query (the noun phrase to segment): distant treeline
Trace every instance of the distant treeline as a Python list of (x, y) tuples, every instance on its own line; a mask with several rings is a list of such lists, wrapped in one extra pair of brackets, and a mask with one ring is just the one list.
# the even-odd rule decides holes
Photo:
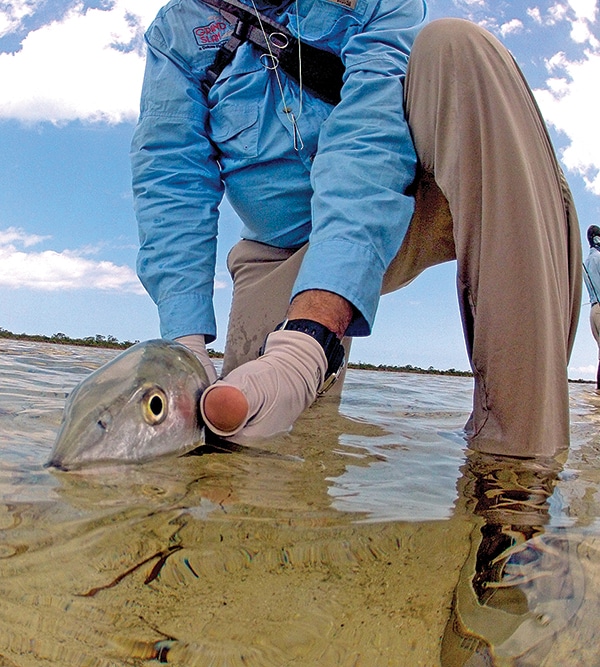
[[(44, 342), (58, 344), (91, 347), (97, 347), (113, 349), (126, 349), (141, 341), (120, 341), (115, 337), (110, 335), (106, 336), (98, 334), (83, 338), (72, 338), (63, 333), (57, 333), (50, 336), (35, 334), (15, 333), (0, 327), (0, 338), (18, 340), (23, 340), (37, 342)], [(216, 351), (211, 348), (207, 348), (209, 355), (215, 358), (223, 358), (223, 352)]]
[(411, 365), (398, 366), (381, 364), (377, 365), (361, 362), (356, 363), (348, 362), (348, 368), (359, 370), (412, 373), (464, 377), (471, 377), (474, 375), (469, 371), (461, 371), (453, 368), (446, 370), (439, 370), (431, 366), (425, 369)]
[[(80, 346), (119, 349), (126, 349), (140, 341), (119, 341), (116, 337), (97, 334), (93, 336), (82, 338), (71, 338), (63, 333), (56, 333), (51, 336), (27, 334), (23, 333), (17, 334), (0, 327), (0, 339), (26, 340), (28, 341)], [(472, 371), (462, 371), (454, 369), (440, 370), (431, 366), (425, 369), (411, 365), (398, 366), (381, 364), (377, 365), (361, 362), (348, 362), (348, 369), (390, 372), (398, 372), (422, 374), (465, 377), (473, 377)], [(217, 351), (211, 348), (207, 348), (209, 355), (214, 358), (223, 358), (223, 352)], [(580, 379), (568, 379), (573, 383), (592, 383), (595, 381)]]
[[(112, 335), (104, 336), (99, 334), (83, 338), (72, 338), (63, 333), (57, 333), (50, 336), (35, 334), (15, 333), (0, 327), (0, 338), (68, 345), (117, 349), (126, 349), (140, 341), (120, 341)], [(472, 373), (453, 369), (443, 370), (438, 370), (430, 366), (427, 370), (410, 365), (401, 366), (387, 365), (377, 365), (361, 362), (356, 363), (350, 362), (347, 366), (352, 369), (361, 370), (414, 373), (471, 377)], [(223, 358), (222, 352), (208, 348), (209, 355), (214, 358)]]
[(31, 341), (36, 342), (45, 342), (58, 344), (119, 349), (126, 349), (140, 341), (119, 341), (115, 336), (104, 336), (99, 334), (84, 338), (72, 338), (63, 333), (57, 333), (50, 336), (35, 334), (27, 334), (23, 333), (17, 334), (0, 327), (0, 338)]

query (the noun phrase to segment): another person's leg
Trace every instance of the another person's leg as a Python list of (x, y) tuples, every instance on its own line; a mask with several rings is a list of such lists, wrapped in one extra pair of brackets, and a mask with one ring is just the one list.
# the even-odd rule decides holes
[(596, 384), (596, 388), (600, 390), (600, 304), (596, 303), (597, 304), (592, 305), (590, 313), (590, 324), (592, 333), (598, 345), (599, 351), (599, 361), (597, 373)]
[[(406, 90), (406, 109), (422, 168), (439, 185), (438, 206), (452, 217), (452, 242), (447, 238), (441, 248), (423, 251), (450, 258), (454, 247), (458, 263), (458, 288), (467, 347), (475, 375), (474, 410), (467, 427), (471, 448), (485, 452), (518, 456), (552, 455), (569, 445), (567, 364), (578, 320), (581, 285), (581, 253), (579, 229), (572, 199), (535, 101), (513, 58), (493, 36), (471, 23), (451, 18), (431, 23), (418, 36), (411, 55)], [(386, 291), (402, 285), (430, 261), (413, 250), (419, 239), (411, 230), (384, 284)], [(415, 218), (427, 219), (427, 213), (417, 211)], [(409, 269), (402, 268), (402, 254), (407, 258)], [(439, 220), (439, 213), (433, 211), (430, 217)]]

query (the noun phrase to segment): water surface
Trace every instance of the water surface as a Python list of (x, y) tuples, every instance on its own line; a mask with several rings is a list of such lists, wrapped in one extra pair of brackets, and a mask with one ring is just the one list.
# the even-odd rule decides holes
[(291, 433), (265, 444), (261, 449), (167, 458), (142, 465), (105, 468), (79, 473), (59, 473), (45, 469), (66, 396), (79, 380), (115, 355), (114, 351), (13, 341), (0, 343), (0, 667), (88, 665), (282, 666), (449, 667), (465, 665), (600, 665), (598, 618), (600, 610), (600, 457), (600, 398), (589, 384), (571, 385), (572, 444), (564, 461), (526, 463), (467, 455), (461, 429), (470, 411), (472, 382), (463, 378), (349, 370), (340, 407), (328, 399), (309, 409)]

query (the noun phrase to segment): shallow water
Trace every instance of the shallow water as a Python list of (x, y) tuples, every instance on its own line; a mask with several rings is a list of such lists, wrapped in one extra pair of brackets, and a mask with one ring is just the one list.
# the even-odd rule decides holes
[(191, 666), (378, 666), (600, 665), (598, 618), (600, 611), (600, 398), (589, 384), (571, 384), (572, 444), (566, 461), (525, 464), (466, 454), (461, 429), (470, 411), (471, 379), (349, 370), (340, 407), (329, 399), (310, 408), (290, 434), (274, 440), (260, 450), (204, 454), (77, 473), (52, 472), (44, 468), (60, 421), (65, 396), (81, 378), (116, 355), (114, 351), (6, 341), (0, 346), (0, 667), (169, 664)]

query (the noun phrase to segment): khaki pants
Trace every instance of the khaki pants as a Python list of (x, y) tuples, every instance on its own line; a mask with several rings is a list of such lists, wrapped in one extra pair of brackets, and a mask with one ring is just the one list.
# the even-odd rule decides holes
[[(567, 365), (575, 333), (581, 298), (581, 252), (579, 228), (572, 198), (533, 96), (511, 55), (493, 36), (475, 25), (462, 20), (446, 19), (430, 23), (418, 36), (411, 54), (405, 89), (405, 106), (421, 167), (416, 184), (416, 209), (400, 251), (384, 274), (383, 293), (401, 288), (429, 266), (456, 259), (458, 292), (466, 344), (475, 380), (473, 411), (466, 427), (470, 447), (483, 452), (516, 456), (552, 456), (569, 445)], [(256, 356), (266, 334), (283, 319), (303, 253), (242, 241), (230, 252), (229, 265), (235, 286), (225, 353), (225, 372)]]
[(591, 306), (590, 315), (590, 325), (592, 334), (598, 345), (599, 351), (599, 360), (600, 358), (600, 304), (596, 303)]

